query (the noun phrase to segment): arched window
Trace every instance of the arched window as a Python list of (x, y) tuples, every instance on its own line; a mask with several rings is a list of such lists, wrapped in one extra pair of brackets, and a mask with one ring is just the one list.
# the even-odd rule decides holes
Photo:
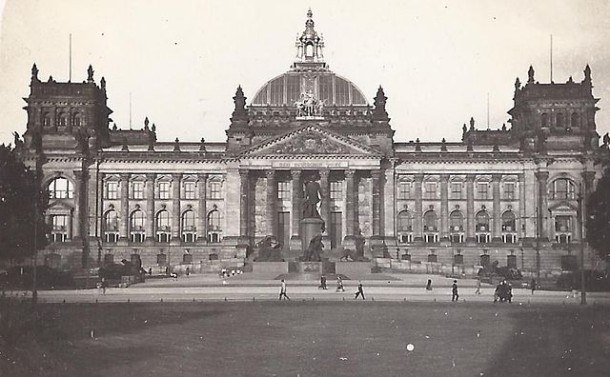
[(162, 210), (157, 213), (156, 220), (156, 228), (157, 242), (169, 242), (171, 237), (170, 216), (168, 210)]
[(208, 230), (213, 231), (220, 230), (220, 214), (218, 210), (212, 210), (208, 215)]
[(450, 238), (451, 242), (464, 242), (464, 232), (463, 219), (463, 215), (460, 210), (455, 210), (451, 212), (449, 220), (450, 232)]
[(438, 218), (435, 212), (436, 211), (431, 210), (427, 211), (424, 215), (424, 231), (427, 232), (436, 232), (438, 229)]
[(571, 122), (570, 126), (573, 128), (577, 128), (580, 126), (579, 117), (578, 113), (574, 112), (571, 116)]
[(490, 233), (489, 235), (490, 228), (489, 224), (490, 220), (489, 215), (485, 210), (480, 210), (476, 215), (476, 234), (477, 242), (482, 243), (486, 243), (490, 241)]
[(398, 239), (400, 243), (405, 243), (412, 242), (413, 218), (412, 213), (406, 210), (402, 210), (404, 211), (399, 212), (397, 218), (397, 225)]
[(502, 214), (502, 232), (516, 232), (516, 218), (514, 214), (510, 209)]
[(69, 226), (70, 224), (68, 215), (52, 215), (50, 218), (51, 226), (51, 230), (50, 237), (52, 242), (67, 242), (69, 235)]
[(51, 127), (51, 118), (49, 113), (44, 113), (42, 117), (42, 126), (45, 127)]
[(450, 232), (452, 233), (463, 232), (463, 216), (460, 210), (455, 210), (451, 212), (450, 217)]
[(63, 177), (58, 177), (51, 181), (48, 186), (49, 197), (52, 199), (70, 199), (74, 197), (73, 187), (72, 183), (67, 179)]
[(115, 210), (111, 210), (106, 212), (104, 216), (103, 226), (104, 238), (106, 242), (114, 243), (118, 241), (119, 233), (119, 229), (118, 218), (117, 214)]
[(479, 232), (488, 232), (489, 230), (489, 214), (484, 210), (480, 211), (476, 214), (476, 231)]
[(61, 127), (66, 127), (68, 124), (68, 118), (66, 113), (61, 113), (59, 116), (59, 121), (58, 126)]
[(548, 115), (547, 113), (543, 113), (541, 116), (541, 127), (548, 127), (549, 125), (548, 119)]
[(308, 57), (313, 57), (314, 53), (314, 48), (313, 44), (309, 43), (308, 43), (305, 48), (305, 56)]
[(409, 211), (404, 210), (404, 211), (399, 212), (397, 222), (397, 228), (399, 232), (412, 232), (413, 222), (413, 217)]
[(220, 235), (221, 231), (220, 220), (220, 212), (217, 210), (213, 210), (207, 215), (208, 231), (208, 242), (213, 243), (220, 242)]
[(81, 118), (80, 114), (77, 113), (73, 115), (72, 123), (73, 127), (80, 127), (81, 125)]
[(516, 230), (516, 218), (514, 214), (510, 209), (502, 214), (502, 238), (504, 243), (517, 243)]
[(145, 218), (144, 214), (141, 210), (137, 210), (131, 213), (130, 220), (130, 236), (131, 242), (137, 242), (139, 243), (144, 242), (145, 236)]
[(566, 178), (559, 178), (554, 181), (552, 185), (551, 198), (558, 200), (571, 200), (575, 198), (575, 185), (570, 179)]
[(183, 213), (182, 218), (182, 238), (183, 242), (195, 242), (197, 236), (195, 222), (195, 214), (193, 210), (188, 210)]
[(565, 115), (562, 113), (557, 113), (556, 118), (556, 127), (559, 128), (564, 128), (565, 126)]

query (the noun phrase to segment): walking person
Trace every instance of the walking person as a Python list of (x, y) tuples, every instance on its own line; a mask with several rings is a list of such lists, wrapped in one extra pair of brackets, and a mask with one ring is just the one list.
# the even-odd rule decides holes
[(476, 291), (475, 289), (475, 294), (480, 295), (481, 293), (481, 281), (479, 277), (477, 280)]
[(537, 287), (536, 285), (537, 283), (535, 279), (533, 277), (530, 283), (531, 293), (533, 295)]
[(281, 282), (281, 288), (279, 298), (279, 300), (282, 300), (282, 296), (283, 297), (288, 300), (290, 300), (286, 293), (286, 283), (284, 279), (282, 279)]
[(363, 290), (362, 283), (359, 281), (356, 294), (354, 299), (357, 299), (360, 295), (364, 301), (365, 299), (365, 298)]
[(427, 282), (426, 289), (428, 291), (432, 291), (432, 280), (430, 279), (429, 278)]
[(106, 289), (108, 285), (106, 280), (104, 279), (106, 278), (102, 278), (101, 281), (102, 294), (105, 295), (106, 293)]
[(325, 275), (322, 275), (321, 278), (322, 288), (323, 290), (327, 290), (327, 279)]
[(342, 280), (340, 276), (338, 276), (337, 279), (337, 285), (336, 292), (343, 291), (341, 292), (345, 292), (345, 291)]
[(452, 302), (454, 301), (458, 301), (459, 299), (458, 289), (457, 280), (455, 280), (453, 281), (452, 290)]

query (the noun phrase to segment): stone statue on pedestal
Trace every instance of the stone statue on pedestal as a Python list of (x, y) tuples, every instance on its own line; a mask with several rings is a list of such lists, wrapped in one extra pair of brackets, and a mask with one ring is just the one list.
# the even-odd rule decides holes
[(303, 261), (318, 262), (322, 261), (321, 257), (323, 250), (322, 250), (324, 246), (322, 242), (322, 235), (317, 235), (311, 239), (309, 246), (305, 251), (302, 259)]

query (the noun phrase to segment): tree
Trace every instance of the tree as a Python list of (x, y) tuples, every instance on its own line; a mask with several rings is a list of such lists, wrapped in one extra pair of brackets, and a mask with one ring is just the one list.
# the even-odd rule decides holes
[(598, 181), (596, 189), (589, 197), (587, 205), (589, 215), (586, 222), (587, 238), (589, 245), (594, 248), (599, 256), (608, 263), (610, 262), (610, 171), (610, 167), (607, 167), (601, 179)]
[(48, 202), (48, 196), (41, 189), (36, 173), (24, 165), (20, 160), (15, 150), (9, 146), (2, 144), (0, 148), (0, 261), (18, 262), (34, 254), (35, 248), (42, 249), (47, 243), (46, 235), (47, 229), (43, 214)]

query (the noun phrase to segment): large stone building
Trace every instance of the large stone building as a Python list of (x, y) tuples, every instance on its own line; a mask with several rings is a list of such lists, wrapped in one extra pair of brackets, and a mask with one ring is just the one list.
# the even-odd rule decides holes
[[(607, 145), (600, 146), (595, 122), (596, 104), (588, 65), (580, 82), (538, 84), (531, 67), (524, 85), (517, 78), (510, 124), (497, 130), (477, 130), (473, 121), (464, 126), (462, 142), (395, 142), (383, 90), (380, 86), (371, 104), (355, 84), (329, 70), (323, 56), (324, 40), (316, 32), (310, 10), (305, 29), (296, 42), (297, 58), (288, 71), (268, 81), (248, 104), (240, 87), (233, 98), (235, 106), (225, 142), (157, 142), (155, 126), (146, 121), (142, 130), (122, 130), (111, 126), (104, 77), (97, 85), (91, 67), (84, 83), (40, 81), (36, 65), (32, 70), (30, 96), (26, 98), (28, 119), (24, 141), (20, 146), (24, 160), (38, 165), (51, 199), (46, 215), (51, 226), (51, 244), (43, 251), (45, 264), (66, 269), (95, 266), (110, 261), (140, 258), (145, 268), (190, 266), (192, 271), (243, 265), (254, 244), (270, 234), (277, 238), (287, 261), (302, 255), (300, 226), (304, 179), (318, 180), (321, 190), (320, 213), (326, 224), (323, 236), (327, 258), (338, 260), (344, 248), (354, 250), (361, 236), (366, 240), (364, 255), (382, 267), (389, 258), (404, 260), (394, 266), (425, 266), (434, 270), (440, 266), (480, 266), (494, 261), (532, 273), (561, 271), (576, 266), (586, 209), (579, 212), (579, 197), (588, 195), (600, 176)], [(587, 247), (585, 263), (588, 267), (603, 267)]]

